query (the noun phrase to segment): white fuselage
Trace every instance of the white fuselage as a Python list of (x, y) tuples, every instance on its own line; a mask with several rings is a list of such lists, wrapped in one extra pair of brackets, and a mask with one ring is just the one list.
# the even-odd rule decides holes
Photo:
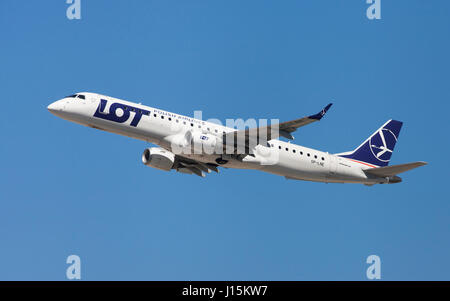
[[(189, 131), (221, 137), (225, 133), (236, 131), (235, 129), (216, 124), (172, 113), (162, 110), (94, 93), (82, 93), (86, 99), (70, 97), (59, 100), (51, 104), (48, 108), (52, 113), (61, 118), (87, 126), (149, 142), (171, 151), (171, 141), (169, 137)], [(255, 156), (248, 156), (240, 160), (229, 158), (222, 166), (227, 168), (246, 169), (255, 169), (282, 176), (291, 179), (321, 182), (374, 184), (379, 183), (388, 183), (387, 179), (368, 176), (364, 173), (364, 169), (376, 167), (367, 164), (291, 143), (285, 142), (277, 139), (269, 140), (268, 145), (258, 145), (255, 152)], [(94, 117), (101, 104), (102, 99), (106, 104), (101, 113), (108, 115), (111, 103), (118, 103), (133, 108), (128, 117), (119, 115), (120, 122)], [(199, 153), (201, 154), (179, 154), (177, 155), (205, 163), (215, 163), (219, 155), (215, 154)], [(264, 154), (263, 157), (276, 158), (270, 164), (266, 164), (260, 158), (259, 153)], [(123, 114), (122, 110), (117, 110)]]

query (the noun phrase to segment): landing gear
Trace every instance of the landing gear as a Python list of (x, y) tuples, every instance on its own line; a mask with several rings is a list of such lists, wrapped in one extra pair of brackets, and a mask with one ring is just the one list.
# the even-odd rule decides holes
[(214, 161), (220, 165), (222, 165), (228, 163), (228, 160), (224, 160), (223, 158), (218, 158)]

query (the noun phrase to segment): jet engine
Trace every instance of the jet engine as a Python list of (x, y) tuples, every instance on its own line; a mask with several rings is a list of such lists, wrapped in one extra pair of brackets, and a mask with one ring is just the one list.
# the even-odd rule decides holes
[(216, 146), (218, 146), (218, 137), (213, 135), (208, 134), (204, 134), (200, 132), (193, 132), (192, 135), (191, 146), (193, 147), (194, 153), (202, 153), (213, 154), (215, 150)]
[(220, 139), (216, 136), (209, 134), (205, 134), (201, 132), (197, 131), (187, 131), (186, 133), (180, 134), (171, 135), (164, 138), (165, 142), (170, 143), (171, 151), (176, 154), (182, 154), (180, 153), (190, 154), (194, 153), (195, 154), (212, 154), (215, 152), (216, 148), (220, 147)]
[(147, 166), (155, 168), (162, 170), (167, 171), (171, 170), (174, 165), (175, 159), (175, 155), (171, 152), (159, 147), (153, 147), (145, 149), (142, 155), (142, 162)]

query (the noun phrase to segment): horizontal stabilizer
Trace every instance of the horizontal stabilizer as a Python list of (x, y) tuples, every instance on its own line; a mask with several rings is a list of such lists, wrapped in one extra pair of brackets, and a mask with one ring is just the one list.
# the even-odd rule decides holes
[(365, 173), (368, 174), (380, 177), (390, 177), (407, 171), (427, 164), (426, 162), (412, 162), (414, 163), (409, 163), (396, 165), (374, 168), (364, 170)]

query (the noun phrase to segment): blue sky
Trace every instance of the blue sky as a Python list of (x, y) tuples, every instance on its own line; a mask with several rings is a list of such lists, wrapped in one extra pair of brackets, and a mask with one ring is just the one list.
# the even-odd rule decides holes
[[(447, 194), (449, 158), (445, 151), (449, 148), (448, 131), (450, 48), (450, 3), (446, 1), (382, 1), (382, 20), (367, 20), (365, 0), (252, 1), (131, 1), (81, 0), (82, 20), (67, 20), (65, 1), (24, 1), (0, 0), (0, 79), (2, 106), (1, 130), (0, 217), (0, 280), (66, 280), (67, 255), (80, 255), (83, 280), (366, 280), (366, 258), (374, 253), (381, 258), (383, 280), (450, 280), (450, 202)], [(203, 118), (274, 118), (289, 120), (315, 113), (330, 101), (335, 104), (322, 121), (303, 128), (296, 133), (296, 143), (334, 153), (353, 149), (390, 117), (405, 122), (391, 164), (423, 160), (430, 165), (404, 174), (403, 184), (367, 186), (300, 182), (254, 171), (223, 170), (204, 179), (173, 172), (167, 173), (143, 166), (139, 158), (147, 143), (77, 125), (52, 116), (46, 108), (49, 103), (79, 90), (96, 92), (191, 116), (194, 110), (203, 110)]]

